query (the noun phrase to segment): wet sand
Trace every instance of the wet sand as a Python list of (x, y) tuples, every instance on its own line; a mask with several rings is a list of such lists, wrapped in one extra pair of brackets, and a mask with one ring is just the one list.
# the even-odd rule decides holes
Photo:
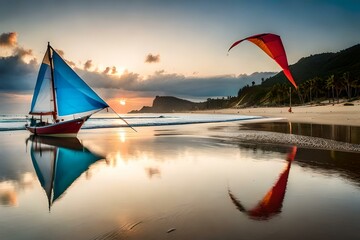
[(203, 111), (198, 111), (195, 113), (206, 113), (229, 114), (233, 114), (250, 115), (270, 117), (277, 117), (282, 118), (291, 122), (313, 123), (324, 124), (346, 125), (353, 126), (360, 126), (360, 100), (352, 102), (353, 106), (344, 106), (344, 102), (334, 105), (326, 103), (326, 105), (318, 106), (314, 105), (298, 106), (292, 106), (292, 113), (289, 113), (289, 107), (271, 107), (247, 108), (237, 109), (237, 108)]

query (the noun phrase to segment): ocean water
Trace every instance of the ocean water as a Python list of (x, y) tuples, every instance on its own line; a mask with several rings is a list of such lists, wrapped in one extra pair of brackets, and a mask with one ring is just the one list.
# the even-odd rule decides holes
[[(0, 239), (12, 240), (33, 239), (93, 239), (250, 239), (360, 239), (358, 228), (360, 220), (360, 146), (355, 136), (359, 130), (343, 131), (342, 127), (312, 126), (312, 132), (308, 125), (291, 125), (285, 122), (270, 122), (244, 125), (242, 120), (235, 120), (227, 116), (210, 116), (212, 123), (205, 116), (170, 114), (163, 117), (152, 115), (126, 116), (128, 121), (138, 122), (138, 133), (124, 127), (115, 127), (114, 119), (93, 119), (94, 123), (109, 124), (110, 128), (92, 127), (80, 131), (77, 138), (34, 137), (25, 131), (0, 131)], [(319, 129), (343, 132), (346, 136), (334, 134), (324, 137)], [(201, 124), (188, 124), (195, 120), (209, 122)], [(144, 123), (157, 125), (148, 126)]]
[[(131, 126), (135, 127), (150, 126), (173, 125), (200, 123), (222, 122), (258, 119), (262, 117), (256, 116), (228, 115), (226, 114), (125, 114), (120, 116), (127, 121)], [(109, 128), (122, 127), (126, 127), (126, 125), (120, 118), (113, 114), (95, 114), (83, 125), (82, 129)], [(27, 122), (27, 115), (10, 115), (2, 114), (0, 117), (0, 131), (5, 131), (24, 130)]]

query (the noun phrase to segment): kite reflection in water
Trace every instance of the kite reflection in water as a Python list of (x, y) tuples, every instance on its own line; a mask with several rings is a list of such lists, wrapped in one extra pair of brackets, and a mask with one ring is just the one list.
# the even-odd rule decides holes
[(233, 193), (228, 188), (228, 193), (231, 200), (238, 210), (246, 214), (251, 218), (257, 220), (268, 220), (281, 212), (282, 204), (285, 196), (287, 183), (291, 165), (296, 155), (297, 147), (293, 146), (287, 156), (287, 164), (285, 168), (280, 175), (277, 181), (257, 205), (257, 206), (249, 210), (246, 209), (241, 203), (239, 199), (235, 197)]
[(101, 159), (104, 159), (104, 157), (94, 154), (84, 147), (77, 138), (68, 138), (42, 137), (33, 135), (28, 138), (32, 143), (30, 152), (33, 165), (40, 183), (42, 187), (45, 191), (48, 199), (49, 210), (54, 202), (62, 196), (63, 194), (82, 173), (89, 169), (90, 165)]

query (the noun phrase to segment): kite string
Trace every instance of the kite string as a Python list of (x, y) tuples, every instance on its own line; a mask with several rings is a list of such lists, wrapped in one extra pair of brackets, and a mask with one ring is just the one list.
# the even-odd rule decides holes
[(136, 129), (135, 129), (123, 118), (111, 107), (109, 105), (109, 107), (122, 121), (126, 123), (128, 127), (130, 127), (133, 131), (137, 132)]

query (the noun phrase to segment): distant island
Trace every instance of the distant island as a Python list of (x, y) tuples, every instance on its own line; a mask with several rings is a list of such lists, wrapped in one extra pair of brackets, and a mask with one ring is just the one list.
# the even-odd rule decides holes
[(209, 98), (204, 102), (194, 102), (186, 100), (171, 96), (156, 96), (154, 100), (152, 106), (145, 106), (138, 110), (134, 110), (128, 113), (160, 113), (179, 112), (190, 111), (203, 110), (214, 109), (229, 108), (237, 101), (237, 97), (230, 97), (214, 99)]
[(336, 53), (325, 53), (313, 55), (302, 58), (296, 63), (289, 67), (298, 85), (298, 90), (291, 86), (282, 71), (274, 76), (267, 79), (261, 79), (260, 85), (253, 82), (251, 86), (247, 85), (238, 90), (238, 96), (230, 96), (219, 98), (208, 98), (206, 101), (197, 103), (171, 96), (156, 96), (152, 106), (145, 106), (139, 110), (134, 110), (129, 113), (158, 113), (206, 110), (235, 107), (238, 108), (260, 106), (284, 106), (289, 104), (290, 96), (292, 96), (292, 103), (299, 105), (311, 103), (319, 103), (323, 101), (335, 102), (342, 98), (348, 99), (349, 101), (359, 99), (360, 91), (360, 43), (354, 46)]

